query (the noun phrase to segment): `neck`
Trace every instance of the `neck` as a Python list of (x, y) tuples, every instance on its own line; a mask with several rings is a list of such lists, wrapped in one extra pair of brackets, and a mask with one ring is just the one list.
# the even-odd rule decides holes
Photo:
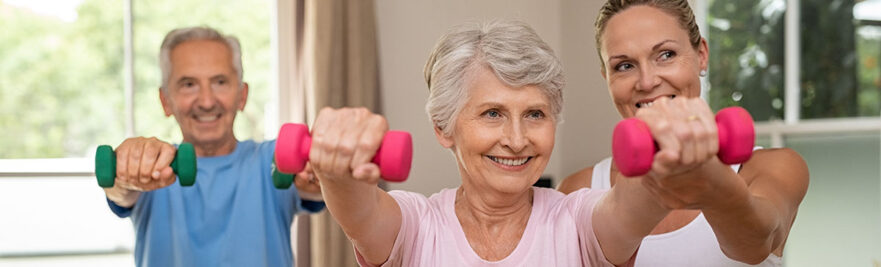
[(477, 222), (482, 225), (496, 225), (501, 221), (506, 221), (522, 219), (524, 223), (531, 213), (533, 198), (533, 192), (532, 188), (516, 194), (508, 194), (496, 192), (482, 191), (465, 183), (457, 190), (456, 205), (456, 210), (465, 213), (463, 215), (471, 217)]
[[(192, 142), (197, 156), (200, 157), (204, 157), (221, 156), (231, 154), (235, 149), (237, 145), (237, 141), (234, 137), (230, 139), (225, 141), (220, 142), (200, 143)], [(190, 141), (184, 140), (186, 142)]]

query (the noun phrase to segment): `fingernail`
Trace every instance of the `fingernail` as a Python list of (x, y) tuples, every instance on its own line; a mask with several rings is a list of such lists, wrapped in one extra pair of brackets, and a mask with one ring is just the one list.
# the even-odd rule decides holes
[(159, 171), (155, 171), (152, 173), (152, 177), (155, 179), (158, 179), (160, 175), (160, 172)]

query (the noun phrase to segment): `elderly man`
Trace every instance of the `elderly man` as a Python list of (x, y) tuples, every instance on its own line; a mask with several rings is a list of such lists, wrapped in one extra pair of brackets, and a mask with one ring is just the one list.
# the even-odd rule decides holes
[[(234, 135), (233, 124), (237, 112), (245, 107), (249, 86), (242, 81), (241, 46), (235, 37), (223, 35), (211, 28), (196, 27), (173, 30), (165, 38), (160, 49), (160, 67), (163, 75), (159, 94), (166, 116), (174, 115), (185, 141), (193, 144), (197, 157), (197, 182), (191, 187), (182, 187), (175, 182), (175, 176), (170, 165), (177, 149), (174, 145), (152, 138), (136, 137), (127, 139), (117, 147), (117, 177), (114, 187), (105, 189), (110, 209), (120, 217), (131, 217), (137, 234), (135, 261), (140, 266), (293, 266), (293, 258), (290, 240), (290, 230), (294, 215), (301, 211), (316, 212), (324, 208), (317, 183), (305, 182), (311, 174), (298, 175), (297, 189), (281, 190), (274, 188), (271, 176), (274, 142), (238, 141)], [(301, 199), (301, 195), (311, 195), (311, 200)]]

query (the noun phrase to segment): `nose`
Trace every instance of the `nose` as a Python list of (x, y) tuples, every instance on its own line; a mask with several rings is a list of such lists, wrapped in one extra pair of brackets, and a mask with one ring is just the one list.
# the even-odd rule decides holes
[(642, 64), (640, 70), (639, 80), (636, 86), (636, 91), (650, 91), (654, 89), (660, 85), (660, 79), (658, 75), (656, 67), (651, 64)]
[(517, 153), (524, 150), (528, 146), (529, 142), (526, 131), (527, 131), (526, 127), (523, 127), (523, 123), (519, 120), (511, 120), (505, 125), (504, 135), (501, 140), (501, 145), (510, 149), (512, 152)]
[(213, 108), (216, 104), (216, 99), (213, 91), (209, 82), (204, 82), (200, 87), (198, 97), (196, 101), (197, 106), (201, 109), (205, 110), (209, 110)]

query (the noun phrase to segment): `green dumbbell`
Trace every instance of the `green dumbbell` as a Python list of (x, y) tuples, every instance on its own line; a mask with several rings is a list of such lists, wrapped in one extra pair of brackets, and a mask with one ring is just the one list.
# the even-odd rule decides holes
[(276, 166), (276, 165), (273, 159), (272, 168), (272, 174), (273, 182), (274, 186), (278, 189), (288, 189), (292, 184), (296, 174), (288, 174), (280, 172)]
[[(191, 143), (181, 143), (178, 148), (175, 157), (170, 166), (178, 177), (179, 182), (183, 186), (192, 186), (195, 182), (196, 172), (197, 172), (195, 151)], [(113, 187), (116, 175), (116, 156), (111, 146), (107, 145), (102, 145), (97, 148), (95, 159), (95, 172), (99, 186), (104, 188)]]

